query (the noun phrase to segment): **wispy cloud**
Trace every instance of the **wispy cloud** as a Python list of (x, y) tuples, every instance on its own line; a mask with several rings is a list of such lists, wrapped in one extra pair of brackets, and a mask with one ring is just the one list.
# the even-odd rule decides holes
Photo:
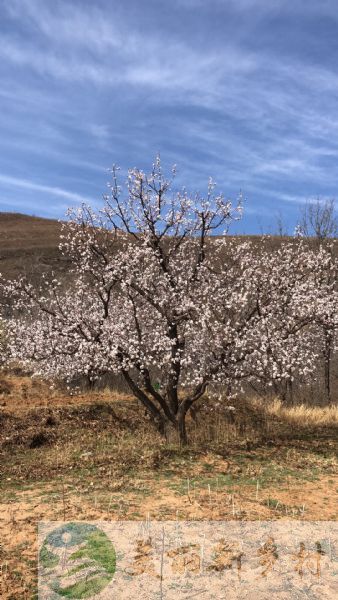
[(93, 199), (74, 192), (57, 187), (41, 184), (25, 179), (17, 178), (2, 174), (0, 174), (0, 182), (5, 187), (15, 188), (19, 190), (27, 190), (39, 192), (52, 196), (59, 197), (68, 201), (78, 203), (92, 203)]
[(338, 76), (336, 71), (338, 22), (335, 0), (294, 0), (291, 4), (280, 0), (175, 0), (171, 3), (146, 2), (111, 3), (107, 0), (75, 1), (11, 0), (0, 7), (3, 29), (0, 47), (2, 88), (0, 92), (0, 169), (7, 175), (0, 177), (0, 186), (33, 191), (71, 202), (96, 194), (105, 184), (104, 169), (116, 162), (126, 167), (138, 164), (145, 168), (159, 149), (165, 160), (181, 165), (179, 181), (191, 183), (190, 188), (202, 188), (208, 175), (213, 175), (226, 192), (235, 193), (241, 188), (251, 194), (254, 206), (251, 210), (267, 214), (270, 210), (269, 198), (292, 205), (288, 198), (334, 194), (336, 185), (336, 162), (338, 158), (338, 120), (336, 106)]

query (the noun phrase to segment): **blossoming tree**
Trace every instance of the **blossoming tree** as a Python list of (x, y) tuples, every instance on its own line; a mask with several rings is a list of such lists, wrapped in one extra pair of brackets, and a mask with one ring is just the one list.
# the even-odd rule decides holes
[(220, 194), (216, 194), (214, 184), (210, 180), (206, 197), (191, 196), (184, 190), (179, 193), (172, 192), (172, 179), (165, 178), (158, 158), (150, 174), (134, 169), (129, 172), (126, 191), (118, 185), (118, 171), (114, 167), (110, 192), (101, 211), (95, 211), (87, 206), (71, 212), (62, 237), (62, 251), (72, 262), (72, 283), (42, 280), (39, 290), (23, 279), (9, 283), (7, 290), (15, 303), (16, 313), (10, 324), (12, 356), (51, 378), (70, 378), (84, 373), (93, 379), (105, 373), (120, 373), (135, 396), (144, 406), (161, 433), (171, 427), (178, 431), (181, 442), (186, 443), (186, 417), (192, 407), (214, 382), (235, 390), (246, 380), (286, 381), (291, 379), (296, 371), (306, 374), (313, 370), (315, 354), (311, 339), (311, 328), (321, 300), (327, 292), (325, 278), (320, 276), (327, 267), (325, 250), (314, 252), (305, 247), (302, 241), (296, 241), (272, 253), (266, 247), (226, 236), (229, 223), (241, 215), (241, 205), (234, 206)]

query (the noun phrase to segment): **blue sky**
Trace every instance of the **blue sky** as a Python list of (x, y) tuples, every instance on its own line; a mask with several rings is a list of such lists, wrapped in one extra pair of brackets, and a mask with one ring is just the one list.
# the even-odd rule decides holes
[(241, 189), (245, 199), (245, 215), (236, 229), (241, 232), (273, 232), (276, 228), (276, 216), (279, 212), (292, 232), (301, 203), (314, 198), (336, 198), (338, 179), (338, 4), (337, 0), (45, 0), (0, 0), (1, 39), (0, 44), (0, 210), (62, 218), (68, 206), (85, 201), (98, 206), (106, 190), (111, 164), (117, 163), (123, 171), (129, 167), (149, 168), (158, 151), (169, 170), (173, 163), (178, 165), (177, 185), (202, 192), (206, 189), (208, 177), (212, 176), (226, 196), (236, 199)]

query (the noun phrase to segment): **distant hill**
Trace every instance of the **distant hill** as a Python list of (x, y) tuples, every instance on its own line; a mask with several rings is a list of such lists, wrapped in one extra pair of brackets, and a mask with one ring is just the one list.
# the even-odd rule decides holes
[(12, 278), (22, 274), (30, 275), (44, 272), (52, 269), (59, 273), (65, 271), (67, 267), (67, 261), (62, 257), (58, 247), (60, 240), (61, 223), (56, 220), (30, 216), (18, 213), (0, 213), (0, 273), (5, 278)]
[[(17, 213), (0, 212), (0, 272), (3, 278), (15, 278), (21, 275), (25, 275), (33, 281), (37, 282), (43, 272), (48, 272), (52, 270), (57, 274), (65, 274), (70, 264), (68, 259), (62, 256), (58, 248), (60, 240), (61, 223), (57, 220), (38, 217)], [(282, 238), (278, 236), (273, 236), (268, 239), (271, 249), (277, 249), (283, 241), (295, 241), (295, 238)], [(250, 236), (235, 236), (239, 241), (244, 239), (253, 241), (255, 245), (259, 245), (261, 241), (261, 235), (252, 235)], [(316, 246), (316, 239), (306, 241), (311, 246)], [(334, 252), (338, 253), (338, 245), (337, 243)]]

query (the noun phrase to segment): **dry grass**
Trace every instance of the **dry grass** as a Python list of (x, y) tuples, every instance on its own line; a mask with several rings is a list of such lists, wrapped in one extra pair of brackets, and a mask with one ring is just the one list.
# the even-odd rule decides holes
[(260, 399), (256, 399), (252, 400), (252, 404), (260, 408), (265, 412), (267, 416), (274, 416), (285, 421), (285, 422), (296, 425), (300, 428), (314, 426), (331, 426), (338, 425), (338, 406), (334, 405), (321, 407), (310, 407), (303, 404), (289, 407), (283, 405), (280, 399), (276, 398), (268, 402), (264, 402)]

